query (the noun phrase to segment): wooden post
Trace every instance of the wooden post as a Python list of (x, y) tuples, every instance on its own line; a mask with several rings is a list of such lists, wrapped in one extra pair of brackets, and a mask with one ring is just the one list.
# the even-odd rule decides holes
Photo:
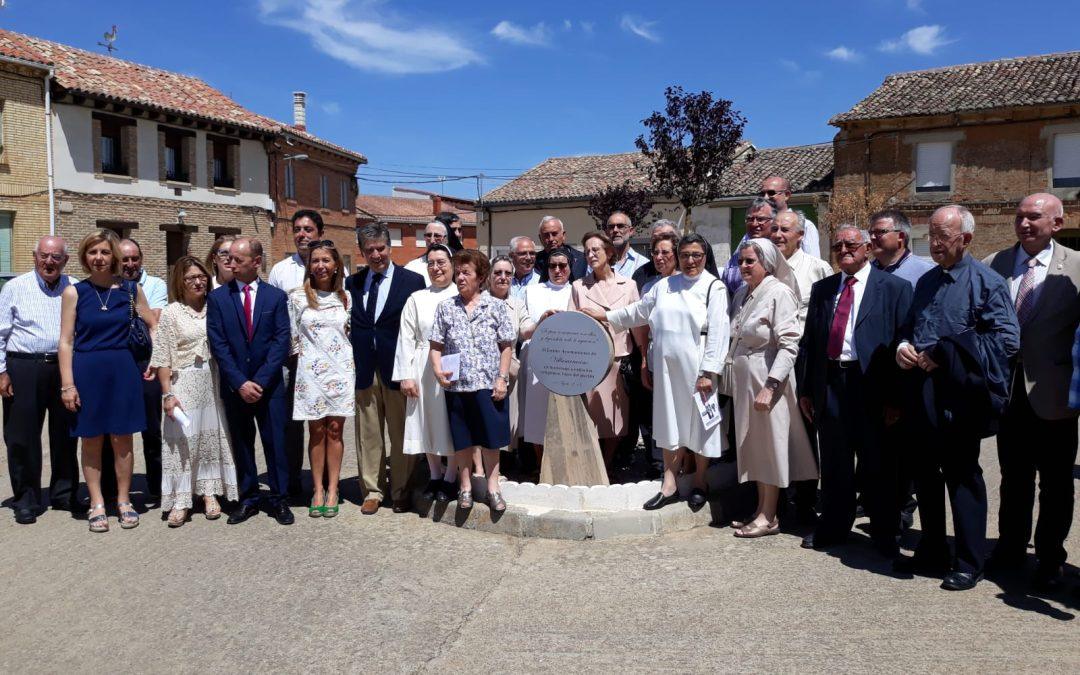
[(597, 436), (597, 431), (585, 407), (582, 396), (564, 396), (549, 392), (547, 423), (544, 439), (544, 451), (540, 477), (540, 483), (589, 486), (596, 485), (609, 485), (607, 474)]

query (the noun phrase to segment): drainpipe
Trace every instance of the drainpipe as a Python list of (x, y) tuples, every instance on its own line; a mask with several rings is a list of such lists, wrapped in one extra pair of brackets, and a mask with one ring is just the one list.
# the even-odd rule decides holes
[(54, 181), (53, 158), (51, 124), (51, 82), (54, 72), (51, 68), (44, 77), (45, 97), (45, 118), (46, 140), (47, 173), (48, 187), (49, 222), (50, 236), (56, 236), (56, 223)]

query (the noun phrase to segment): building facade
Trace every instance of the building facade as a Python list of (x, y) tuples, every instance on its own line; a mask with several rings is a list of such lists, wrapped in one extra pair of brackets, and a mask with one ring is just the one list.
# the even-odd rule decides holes
[(396, 187), (394, 193), (399, 196), (359, 195), (356, 200), (356, 228), (374, 222), (381, 222), (387, 225), (391, 235), (392, 258), (395, 263), (403, 265), (425, 253), (424, 228), (440, 213), (446, 211), (456, 213), (462, 221), (463, 244), (468, 248), (478, 248), (484, 251), (486, 242), (478, 241), (477, 236), (475, 205), (472, 201), (429, 192)]
[(961, 203), (973, 211), (977, 225), (972, 251), (977, 258), (1015, 243), (1013, 224), (1016, 205), (1027, 193), (1050, 192), (1064, 199), (1067, 224), (1058, 237), (1074, 247), (1080, 243), (1080, 114), (1080, 51), (964, 65), (891, 75), (877, 89), (850, 110), (829, 120), (840, 129), (834, 140), (836, 171), (833, 196), (866, 203), (863, 214), (885, 205), (909, 212), (915, 227), (913, 242), (917, 253), (927, 253), (926, 224), (934, 209), (946, 203)]

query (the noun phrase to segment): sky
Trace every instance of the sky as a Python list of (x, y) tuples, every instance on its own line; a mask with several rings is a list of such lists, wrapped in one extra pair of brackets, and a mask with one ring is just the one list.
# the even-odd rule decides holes
[(732, 100), (748, 121), (743, 135), (761, 148), (831, 141), (835, 131), (826, 121), (870, 93), (890, 73), (996, 59), (1080, 49), (1074, 22), (1044, 17), (1061, 16), (1066, 3), (1031, 0), (1021, 3), (998, 0), (840, 0), (752, 2), (625, 2), (547, 0), (543, 2), (344, 0), (185, 0), (0, 0), (0, 27), (96, 51), (104, 33), (116, 24), (118, 57), (202, 78), (251, 110), (290, 122), (293, 90), (308, 92), (308, 130), (366, 155), (370, 163), (359, 170), (361, 193), (389, 194), (393, 184), (473, 198), (550, 157), (632, 151), (644, 117), (664, 106), (663, 90), (670, 84)]

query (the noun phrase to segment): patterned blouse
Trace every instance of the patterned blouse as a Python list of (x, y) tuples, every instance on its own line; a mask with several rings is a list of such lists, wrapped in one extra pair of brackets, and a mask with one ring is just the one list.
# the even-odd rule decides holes
[(433, 325), (428, 337), (431, 342), (443, 345), (443, 354), (460, 354), (459, 379), (451, 383), (449, 390), (456, 392), (468, 392), (492, 388), (499, 373), (500, 347), (515, 342), (517, 331), (511, 320), (509, 309), (506, 303), (487, 294), (481, 294), (471, 316), (466, 313), (464, 302), (459, 296), (445, 300), (438, 305)]
[(151, 367), (169, 367), (174, 371), (193, 366), (201, 366), (210, 359), (206, 328), (206, 307), (197, 312), (183, 303), (173, 302), (166, 306), (161, 313), (152, 347)]

